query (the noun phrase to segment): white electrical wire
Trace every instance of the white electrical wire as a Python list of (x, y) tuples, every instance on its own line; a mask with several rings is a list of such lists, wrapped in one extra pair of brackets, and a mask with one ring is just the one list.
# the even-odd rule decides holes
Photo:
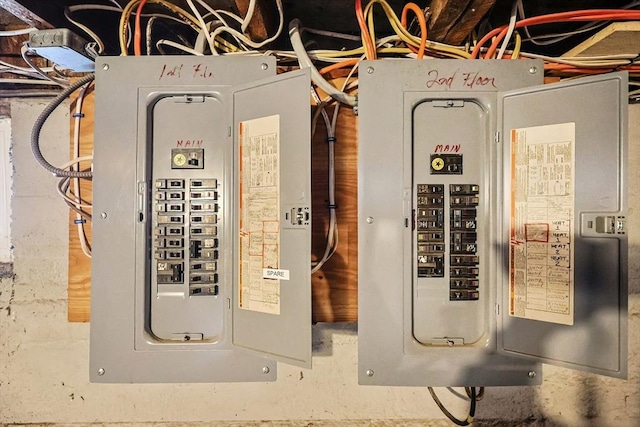
[(31, 78), (38, 79), (42, 79), (42, 77), (38, 74), (34, 72), (30, 68), (28, 71), (17, 68), (11, 67), (0, 66), (0, 73), (7, 73), (25, 76)]
[(7, 84), (22, 84), (37, 85), (60, 86), (56, 83), (52, 82), (48, 80), (44, 80), (40, 79), (39, 80), (33, 79), (22, 79), (14, 78), (16, 79), (6, 78), (0, 78), (0, 83)]
[(196, 0), (198, 4), (205, 8), (208, 12), (214, 16), (225, 26), (229, 26), (228, 22), (222, 17), (223, 14), (235, 20), (239, 23), (242, 23), (242, 19), (236, 15), (230, 12), (222, 10), (216, 10), (212, 8), (209, 4), (202, 0)]
[(247, 12), (243, 21), (241, 25), (241, 29), (242, 33), (246, 33), (247, 28), (253, 16), (256, 6), (257, 1), (255, 0), (250, 0), (250, 1)]
[[(332, 119), (330, 122), (328, 116), (323, 107), (322, 114), (327, 130), (327, 137), (329, 162), (328, 181), (329, 209), (330, 211), (329, 224), (327, 235), (327, 241), (323, 255), (312, 267), (311, 274), (319, 271), (322, 267), (333, 255), (337, 250), (339, 242), (339, 234), (336, 211), (335, 180), (335, 134), (337, 126), (337, 120), (341, 104), (337, 103), (334, 109)], [(344, 81), (341, 90), (344, 91), (349, 87), (351, 78), (357, 69), (359, 64), (358, 62), (351, 70)], [(325, 104), (319, 98), (315, 90), (311, 90), (316, 102), (319, 106)], [(364, 59), (364, 54), (360, 59)]]
[[(334, 148), (335, 140), (335, 127), (329, 117), (322, 102), (315, 89), (311, 88), (311, 94), (319, 108), (322, 108), (321, 114), (325, 123), (327, 135), (328, 153), (328, 163), (329, 161), (328, 174), (329, 210), (330, 213), (329, 224), (325, 249), (322, 256), (319, 260), (312, 264), (311, 275), (321, 269), (322, 267), (335, 251), (334, 240), (334, 236), (337, 232), (335, 209), (335, 160)], [(338, 109), (339, 103), (334, 108)]]
[[(5, 67), (32, 73), (37, 74), (32, 68), (28, 67), (23, 67), (3, 61), (0, 60), (0, 65), (5, 66)], [(46, 68), (41, 68), (42, 71), (47, 72), (52, 72), (54, 68), (50, 67), (44, 67)], [(39, 73), (38, 76), (40, 76)]]
[(64, 15), (69, 22), (75, 25), (82, 30), (93, 40), (97, 43), (98, 49), (99, 54), (103, 52), (105, 47), (104, 43), (102, 41), (95, 32), (88, 27), (81, 23), (75, 20), (71, 17), (71, 13), (69, 7), (65, 7), (64, 11)]
[(341, 91), (325, 80), (320, 74), (312, 62), (307, 53), (302, 42), (299, 29), (300, 21), (295, 19), (289, 24), (289, 34), (292, 46), (297, 56), (301, 68), (310, 67), (312, 81), (321, 89), (326, 93), (339, 102), (352, 106), (356, 106), (356, 98)]
[[(230, 17), (232, 19), (234, 19), (237, 23), (241, 24), (243, 22), (242, 18), (241, 18), (235, 14), (226, 10), (218, 9), (217, 8), (216, 13)], [(200, 3), (204, 3), (203, 7), (205, 3), (201, 0), (196, 0)]]
[(201, 27), (201, 31), (204, 35), (207, 40), (209, 47), (212, 52), (215, 50), (214, 43), (214, 39), (209, 31), (208, 27), (199, 11), (195, 6), (192, 0), (186, 0), (189, 6), (193, 12), (199, 23)]
[[(206, 9), (209, 12), (207, 16), (210, 14), (217, 18), (218, 22), (225, 28), (231, 28), (228, 22), (223, 18), (223, 14), (235, 20), (239, 23), (242, 24), (242, 19), (233, 13), (222, 10), (215, 10), (205, 2), (202, 0), (196, 0), (196, 2)], [(215, 36), (210, 34), (209, 26), (201, 24), (202, 30), (201, 32), (206, 38), (210, 46), (209, 39), (210, 37), (212, 41), (215, 41)], [(235, 41), (237, 42), (241, 49), (248, 50), (247, 48), (237, 36), (233, 34), (231, 34)], [(218, 53), (214, 50), (212, 50), (213, 55)], [(219, 26), (214, 27), (218, 28)]]
[(554, 57), (526, 52), (521, 52), (520, 56), (537, 59), (541, 59), (547, 62), (564, 64), (573, 66), (586, 68), (590, 67), (595, 68), (614, 68), (618, 66), (631, 65), (636, 63), (639, 61), (629, 62), (638, 56), (632, 54), (628, 55), (617, 55), (598, 57)]
[(173, 41), (164, 39), (161, 39), (156, 42), (156, 47), (160, 47), (161, 45), (165, 45), (170, 46), (190, 54), (198, 56), (204, 56), (204, 54), (203, 53), (181, 44)]
[[(279, 17), (279, 25), (275, 34), (261, 42), (255, 42), (237, 30), (226, 26), (222, 26), (217, 28), (213, 31), (212, 36), (214, 38), (223, 32), (225, 32), (234, 36), (246, 45), (255, 49), (261, 48), (267, 44), (272, 42), (278, 38), (282, 32), (284, 24), (284, 16), (282, 0), (275, 0), (277, 6)], [(219, 55), (218, 51), (214, 50), (211, 52), (215, 55)]]
[(508, 29), (502, 44), (499, 50), (497, 55), (497, 59), (502, 59), (505, 52), (509, 43), (514, 32), (518, 14), (518, 5), (521, 0), (515, 0), (512, 6)]
[(9, 37), (28, 34), (38, 30), (35, 28), (23, 28), (25, 29), (7, 30), (0, 31), (0, 37)]
[(28, 48), (26, 44), (23, 44), (21, 48), (21, 54), (24, 61), (34, 70), (43, 77), (60, 86), (65, 87), (69, 86), (68, 81), (57, 78), (49, 75), (31, 61), (27, 54)]
[[(74, 116), (74, 154), (75, 158), (69, 166), (71, 170), (80, 171), (80, 136), (82, 113), (83, 104), (89, 87), (94, 83), (92, 82), (84, 86), (77, 97), (76, 104), (76, 108)], [(76, 211), (76, 224), (78, 235), (83, 253), (91, 259), (91, 249), (88, 243), (84, 227), (86, 220)], [(81, 205), (82, 200), (80, 196), (80, 178), (69, 178), (73, 181), (75, 200), (74, 204), (78, 210), (86, 206)], [(92, 160), (92, 156), (88, 156), (88, 160)]]

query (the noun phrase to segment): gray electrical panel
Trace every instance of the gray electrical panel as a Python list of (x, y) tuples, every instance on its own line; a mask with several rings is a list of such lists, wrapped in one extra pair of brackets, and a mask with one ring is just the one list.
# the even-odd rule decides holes
[(90, 378), (97, 382), (187, 382), (268, 381), (276, 378), (276, 360), (310, 368), (311, 360), (310, 216), (309, 74), (307, 69), (276, 76), (276, 62), (272, 57), (162, 57), (139, 58), (107, 57), (97, 60), (95, 118), (94, 202)]
[(626, 190), (625, 179), (627, 76), (622, 72), (543, 86), (543, 62), (535, 61), (384, 60), (363, 62), (359, 88), (359, 376), (360, 384), (435, 386), (539, 385), (542, 361), (624, 379), (627, 368), (627, 239), (625, 233)]

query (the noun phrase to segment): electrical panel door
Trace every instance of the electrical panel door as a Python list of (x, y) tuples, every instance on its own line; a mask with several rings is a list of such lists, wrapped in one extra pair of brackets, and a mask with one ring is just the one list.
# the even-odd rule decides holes
[(625, 213), (627, 208), (626, 191), (627, 73), (612, 73), (607, 75), (578, 79), (564, 83), (524, 89), (499, 95), (500, 128), (504, 138), (504, 201), (511, 201), (504, 208), (504, 241), (509, 243), (500, 288), (502, 303), (500, 349), (506, 354), (535, 359), (576, 369), (622, 378), (627, 376), (627, 264), (628, 248)]
[[(308, 71), (299, 71), (275, 77), (275, 59), (267, 57), (207, 58), (182, 57), (104, 58), (97, 63), (94, 197), (95, 203), (91, 339), (91, 380), (99, 382), (198, 382), (275, 380), (276, 359), (309, 367), (311, 356), (310, 319), (310, 173)], [(296, 339), (265, 341), (265, 337), (280, 336), (288, 328), (296, 332)], [(294, 207), (305, 213), (303, 223), (290, 224)], [(290, 174), (298, 178), (295, 187), (287, 182)], [(282, 102), (273, 103), (276, 92)], [(288, 229), (295, 227), (295, 237)]]
[[(543, 64), (538, 61), (365, 61), (359, 87), (359, 380), (361, 384), (443, 386), (530, 385), (541, 382), (541, 362), (574, 363), (588, 369), (616, 376), (624, 375), (626, 336), (624, 317), (626, 302), (626, 250), (621, 155), (625, 140), (625, 82), (619, 74), (599, 80), (578, 80), (569, 84), (542, 86)], [(551, 126), (542, 132), (556, 136), (547, 146), (532, 143), (517, 154), (518, 166), (512, 164), (511, 137), (520, 142), (538, 136), (536, 126)], [(602, 160), (601, 175), (608, 177), (597, 184), (579, 178), (581, 170), (590, 170)], [(610, 334), (611, 348), (595, 356), (591, 345)], [(576, 325), (557, 324), (561, 310), (574, 310)], [(609, 296), (597, 299), (604, 307), (588, 296), (591, 289)], [(521, 253), (520, 236), (529, 253), (529, 260)], [(561, 287), (569, 286), (568, 275), (573, 275), (571, 292)], [(517, 240), (509, 221), (516, 221)], [(593, 256), (603, 260), (596, 270)], [(528, 191), (536, 197), (519, 200)], [(590, 260), (579, 254), (589, 248)], [(564, 259), (565, 252), (571, 253), (571, 262)], [(606, 326), (592, 327), (602, 319)], [(535, 253), (545, 247), (545, 255)], [(525, 180), (525, 169), (532, 179)]]
[(243, 85), (233, 89), (233, 132), (239, 142), (236, 175), (238, 197), (234, 200), (239, 213), (235, 256), (240, 265), (234, 270), (237, 300), (233, 320), (233, 344), (249, 351), (267, 354), (275, 359), (300, 366), (311, 367), (311, 289), (310, 282), (311, 272), (310, 231), (311, 227), (310, 154), (309, 98), (310, 74), (308, 68), (255, 83)]

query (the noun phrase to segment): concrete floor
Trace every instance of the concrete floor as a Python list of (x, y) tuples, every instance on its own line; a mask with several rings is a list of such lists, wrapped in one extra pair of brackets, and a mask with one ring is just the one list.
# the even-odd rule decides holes
[[(0, 279), (0, 424), (47, 423), (70, 425), (117, 423), (122, 426), (203, 423), (209, 425), (215, 422), (231, 426), (328, 426), (449, 425), (424, 388), (357, 386), (357, 336), (355, 325), (314, 325), (314, 368), (308, 371), (280, 364), (278, 381), (271, 383), (233, 384), (184, 384), (104, 385), (88, 383), (89, 324), (67, 323), (66, 316), (67, 242), (67, 209), (56, 196), (54, 179), (38, 167), (30, 155), (29, 136), (32, 123), (44, 106), (44, 102), (15, 100), (11, 103), (13, 132), (14, 191), (13, 208), (14, 278)], [(477, 407), (478, 425), (640, 426), (640, 247), (640, 122), (640, 105), (630, 109), (631, 137), (629, 156), (629, 213), (630, 245), (629, 379), (625, 381), (605, 378), (545, 365), (542, 387), (489, 388)], [(54, 163), (63, 163), (68, 152), (69, 116), (61, 107), (45, 128), (43, 143), (45, 154)], [(440, 393), (446, 405), (459, 417), (467, 412), (467, 404), (442, 389)]]

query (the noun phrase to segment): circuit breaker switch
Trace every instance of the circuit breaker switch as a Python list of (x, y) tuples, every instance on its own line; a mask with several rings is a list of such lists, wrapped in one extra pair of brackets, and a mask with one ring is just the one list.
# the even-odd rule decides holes
[(209, 271), (216, 271), (217, 269), (217, 263), (214, 261), (210, 262), (192, 262), (190, 266), (190, 270), (193, 271), (202, 271), (200, 270)]
[(210, 199), (217, 200), (217, 193), (218, 192), (209, 190), (210, 191), (206, 191), (202, 190), (204, 191), (199, 191), (191, 192), (189, 197), (193, 200), (194, 199)]
[(191, 179), (190, 181), (191, 187), (206, 188), (217, 188), (217, 180), (215, 179)]
[(192, 236), (208, 235), (216, 235), (217, 233), (217, 227), (215, 226), (205, 226), (201, 227), (193, 227), (189, 230)]
[(214, 213), (209, 215), (192, 215), (191, 218), (191, 222), (194, 223), (200, 223), (213, 224), (217, 222), (217, 217)]
[(463, 159), (462, 154), (431, 154), (430, 159), (430, 173), (433, 175), (445, 175), (449, 174), (456, 175), (461, 175), (463, 172)]

